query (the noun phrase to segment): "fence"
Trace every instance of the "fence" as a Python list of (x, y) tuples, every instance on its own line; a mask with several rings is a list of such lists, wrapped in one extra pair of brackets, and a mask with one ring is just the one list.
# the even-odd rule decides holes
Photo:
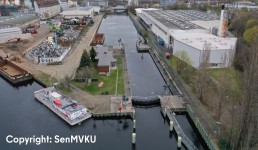
[(187, 112), (189, 115), (191, 119), (194, 123), (199, 132), (207, 145), (210, 150), (214, 150), (218, 149), (215, 145), (211, 140), (209, 134), (207, 134), (207, 133), (203, 127), (199, 120), (195, 115), (193, 111), (191, 110), (190, 106), (187, 106)]

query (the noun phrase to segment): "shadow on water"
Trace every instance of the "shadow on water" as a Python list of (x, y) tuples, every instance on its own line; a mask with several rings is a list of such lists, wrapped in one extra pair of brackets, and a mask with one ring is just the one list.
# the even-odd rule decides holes
[(7, 82), (13, 87), (18, 89), (19, 87), (26, 86), (31, 86), (33, 84), (34, 80), (33, 79), (26, 81), (25, 81), (18, 83), (14, 84), (12, 83), (4, 77), (1, 75), (0, 74), (0, 78), (1, 78)]

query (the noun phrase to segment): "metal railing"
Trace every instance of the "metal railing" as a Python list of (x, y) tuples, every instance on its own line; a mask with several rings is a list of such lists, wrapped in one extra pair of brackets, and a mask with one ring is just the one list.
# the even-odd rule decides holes
[(183, 142), (188, 149), (198, 150), (198, 149), (187, 136), (186, 136), (178, 122), (173, 114), (170, 109), (166, 106), (166, 108), (168, 111), (167, 115), (168, 113), (169, 117), (170, 115), (173, 122), (174, 120), (174, 127), (176, 131), (176, 127), (178, 131), (177, 132), (178, 135), (182, 136), (183, 140)]
[(214, 144), (210, 138), (209, 133), (208, 135), (205, 129), (204, 129), (202, 125), (199, 121), (199, 120), (195, 115), (193, 111), (191, 110), (190, 106), (187, 106), (187, 110), (186, 108), (188, 114), (189, 114), (190, 117), (193, 121), (196, 127), (204, 140), (210, 150), (216, 150), (218, 149), (215, 144)]

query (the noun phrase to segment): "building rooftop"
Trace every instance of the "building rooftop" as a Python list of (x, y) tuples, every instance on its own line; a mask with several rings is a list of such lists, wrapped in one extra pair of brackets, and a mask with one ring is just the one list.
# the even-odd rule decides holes
[(108, 51), (108, 47), (98, 46), (96, 46), (96, 48), (97, 56), (94, 58), (98, 59), (98, 63), (97, 66), (110, 66), (111, 62), (116, 62), (116, 60), (113, 56), (113, 53), (110, 51)]
[(195, 48), (199, 50), (204, 50), (204, 44), (208, 44), (210, 46), (210, 50), (217, 50), (228, 49), (232, 49), (234, 48), (236, 44), (237, 38), (225, 38), (216, 36), (211, 34), (203, 33), (191, 33), (184, 31), (180, 31), (182, 32), (176, 32), (171, 34), (175, 40), (176, 40), (190, 46)]
[(13, 26), (21, 24), (23, 24), (32, 20), (39, 18), (35, 13), (23, 13), (25, 14), (20, 14), (13, 16), (0, 16), (0, 28), (2, 27), (9, 26)]
[(59, 1), (57, 0), (35, 0), (35, 1), (37, 4), (39, 8), (45, 7), (49, 7), (57, 5), (59, 5)]
[(65, 11), (88, 11), (93, 7), (90, 6), (86, 6), (88, 7), (71, 7), (64, 10)]
[(1, 29), (0, 27), (0, 34), (7, 33), (15, 32), (18, 31), (18, 32), (22, 32), (20, 28), (16, 27), (12, 27), (14, 28), (3, 28)]
[(192, 29), (197, 29), (206, 28), (205, 26), (198, 24), (194, 24), (196, 23), (191, 21), (206, 21), (219, 20), (219, 16), (213, 13), (199, 12), (201, 11), (191, 10), (169, 10), (165, 11), (159, 10), (144, 10), (147, 14), (151, 16), (160, 22), (165, 26), (170, 29), (181, 29), (185, 30)]

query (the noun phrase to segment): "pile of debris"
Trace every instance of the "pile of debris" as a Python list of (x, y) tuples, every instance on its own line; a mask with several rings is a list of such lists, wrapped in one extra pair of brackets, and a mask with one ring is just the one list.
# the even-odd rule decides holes
[(80, 33), (80, 30), (65, 30), (64, 33), (64, 35), (59, 38), (59, 40), (66, 41), (73, 41), (77, 39)]
[(28, 53), (29, 57), (33, 58), (34, 59), (39, 57), (44, 58), (57, 58), (61, 56), (68, 48), (69, 47), (65, 47), (61, 46), (45, 41), (41, 42), (37, 47), (35, 47)]

